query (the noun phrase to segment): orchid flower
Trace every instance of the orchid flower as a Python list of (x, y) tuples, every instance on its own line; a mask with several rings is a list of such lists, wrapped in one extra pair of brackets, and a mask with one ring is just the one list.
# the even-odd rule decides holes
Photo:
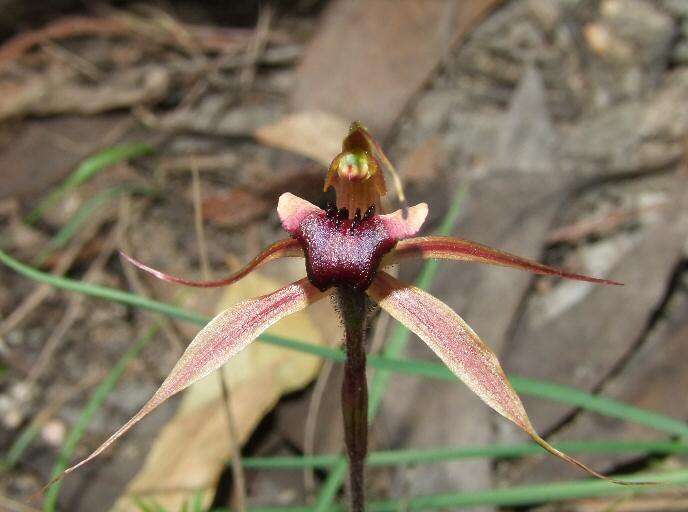
[(428, 215), (428, 205), (423, 203), (387, 214), (379, 213), (386, 188), (381, 165), (389, 162), (380, 148), (363, 126), (353, 122), (340, 154), (335, 157), (328, 171), (324, 189), (335, 188), (336, 202), (323, 209), (290, 193), (285, 193), (279, 198), (277, 210), (282, 226), (291, 236), (271, 245), (240, 271), (225, 279), (214, 281), (193, 281), (173, 276), (149, 267), (127, 255), (122, 255), (131, 263), (163, 280), (194, 287), (214, 287), (230, 285), (264, 264), (283, 257), (304, 257), (307, 277), (260, 297), (237, 304), (219, 314), (198, 333), (152, 398), (126, 423), (85, 459), (65, 471), (69, 473), (94, 459), (148, 414), (169, 398), (220, 367), (280, 319), (303, 309), (333, 292), (337, 293), (345, 331), (346, 357), (342, 399), (353, 511), (363, 511), (363, 466), (367, 448), (367, 393), (365, 371), (365, 338), (370, 299), (424, 341), (458, 378), (494, 410), (517, 425), (545, 450), (597, 477), (605, 477), (553, 447), (536, 433), (519, 398), (507, 378), (495, 354), (453, 310), (429, 293), (396, 279), (382, 269), (408, 258), (430, 258), (482, 263), (516, 268), (530, 272), (601, 284), (620, 284), (613, 281), (589, 277), (554, 268), (470, 241), (452, 237), (416, 236)]

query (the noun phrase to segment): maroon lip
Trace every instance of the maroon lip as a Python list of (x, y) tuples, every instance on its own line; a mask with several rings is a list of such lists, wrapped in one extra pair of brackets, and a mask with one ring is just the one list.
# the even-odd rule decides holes
[(294, 236), (302, 244), (305, 255), (308, 280), (322, 292), (334, 285), (345, 286), (362, 291), (368, 288), (375, 276), (383, 256), (394, 248), (397, 240), (390, 235), (382, 221), (376, 216), (372, 208), (363, 214), (358, 209), (351, 219), (348, 211), (330, 206), (326, 212), (312, 213), (303, 220)]

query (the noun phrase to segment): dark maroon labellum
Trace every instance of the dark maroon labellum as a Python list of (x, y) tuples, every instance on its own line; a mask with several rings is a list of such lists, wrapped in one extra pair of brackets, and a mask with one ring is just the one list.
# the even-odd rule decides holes
[(396, 240), (390, 236), (381, 220), (373, 214), (375, 210), (369, 209), (363, 216), (358, 209), (352, 219), (348, 218), (348, 212), (344, 209), (339, 210), (329, 206), (325, 212), (315, 213), (303, 219), (298, 233), (294, 235), (302, 244), (305, 254), (308, 279), (314, 286), (323, 291), (334, 285), (343, 285), (362, 291), (368, 288), (376, 273), (383, 256), (395, 246)]

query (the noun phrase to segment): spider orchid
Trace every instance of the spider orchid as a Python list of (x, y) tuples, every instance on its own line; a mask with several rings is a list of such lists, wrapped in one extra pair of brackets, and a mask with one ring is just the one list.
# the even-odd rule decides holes
[(130, 420), (86, 458), (64, 472), (69, 473), (94, 459), (164, 401), (220, 367), (281, 318), (301, 310), (336, 291), (345, 329), (346, 358), (342, 396), (347, 453), (349, 457), (352, 510), (363, 511), (363, 462), (366, 454), (367, 420), (367, 393), (365, 373), (365, 338), (369, 298), (422, 339), (450, 369), (461, 380), (491, 408), (517, 425), (545, 450), (601, 479), (605, 477), (553, 447), (536, 433), (519, 398), (510, 384), (495, 354), (453, 310), (427, 292), (398, 280), (381, 269), (409, 258), (430, 258), (474, 262), (518, 268), (531, 272), (602, 284), (621, 284), (611, 281), (589, 277), (554, 268), (470, 241), (451, 237), (415, 237), (426, 219), (429, 207), (423, 203), (388, 214), (379, 214), (381, 197), (387, 192), (381, 166), (390, 164), (375, 141), (359, 123), (353, 123), (340, 154), (335, 157), (328, 171), (324, 189), (334, 188), (337, 202), (324, 209), (287, 192), (279, 198), (277, 211), (283, 227), (291, 236), (272, 244), (240, 271), (225, 279), (214, 281), (194, 281), (173, 276), (149, 267), (123, 253), (129, 262), (163, 280), (193, 287), (214, 287), (230, 285), (264, 264), (283, 257), (304, 257), (307, 277), (261, 297), (239, 303), (219, 314), (198, 333), (155, 394)]

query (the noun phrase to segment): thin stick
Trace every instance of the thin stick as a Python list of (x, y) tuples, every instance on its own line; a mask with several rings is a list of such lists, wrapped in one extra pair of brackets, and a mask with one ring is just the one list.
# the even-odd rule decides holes
[[(54, 354), (58, 349), (66, 335), (82, 313), (85, 296), (71, 296), (65, 313), (48, 338), (29, 373), (28, 382), (35, 383), (42, 375), (52, 360)], [(104, 246), (83, 277), (84, 282), (97, 282), (100, 278), (107, 262), (114, 252), (121, 228), (121, 224), (119, 223), (110, 231)]]
[[(331, 360), (324, 361), (324, 363), (315, 383), (307, 412), (304, 429), (304, 456), (313, 456), (315, 449), (315, 433), (317, 425), (317, 421), (320, 408), (334, 364)], [(313, 467), (304, 468), (304, 485), (308, 496), (316, 491), (316, 485), (314, 471)]]
[[(222, 367), (218, 372), (227, 419), (230, 448), (232, 455), (232, 467), (234, 478), (234, 489), (237, 509), (241, 512), (246, 511), (245, 477), (241, 460), (240, 448), (236, 423), (232, 408), (230, 388)], [(191, 166), (194, 212), (194, 221), (203, 278), (207, 280), (211, 279), (210, 269), (205, 241), (205, 236), (203, 223), (201, 197), (200, 176), (198, 168), (193, 161)]]
[[(36, 308), (55, 291), (51, 286), (43, 284), (35, 288), (20, 304), (16, 309), (6, 317), (0, 325), (0, 336), (4, 335), (18, 327), (27, 317)], [(69, 270), (81, 251), (85, 245), (100, 227), (106, 219), (102, 217), (84, 230), (70, 247), (61, 254), (58, 261), (51, 273), (56, 276), (62, 276)]]
[(246, 52), (244, 65), (239, 77), (239, 82), (242, 89), (246, 90), (253, 84), (256, 73), (256, 65), (267, 44), (270, 32), (270, 27), (273, 15), (273, 11), (269, 4), (261, 10), (254, 33)]

